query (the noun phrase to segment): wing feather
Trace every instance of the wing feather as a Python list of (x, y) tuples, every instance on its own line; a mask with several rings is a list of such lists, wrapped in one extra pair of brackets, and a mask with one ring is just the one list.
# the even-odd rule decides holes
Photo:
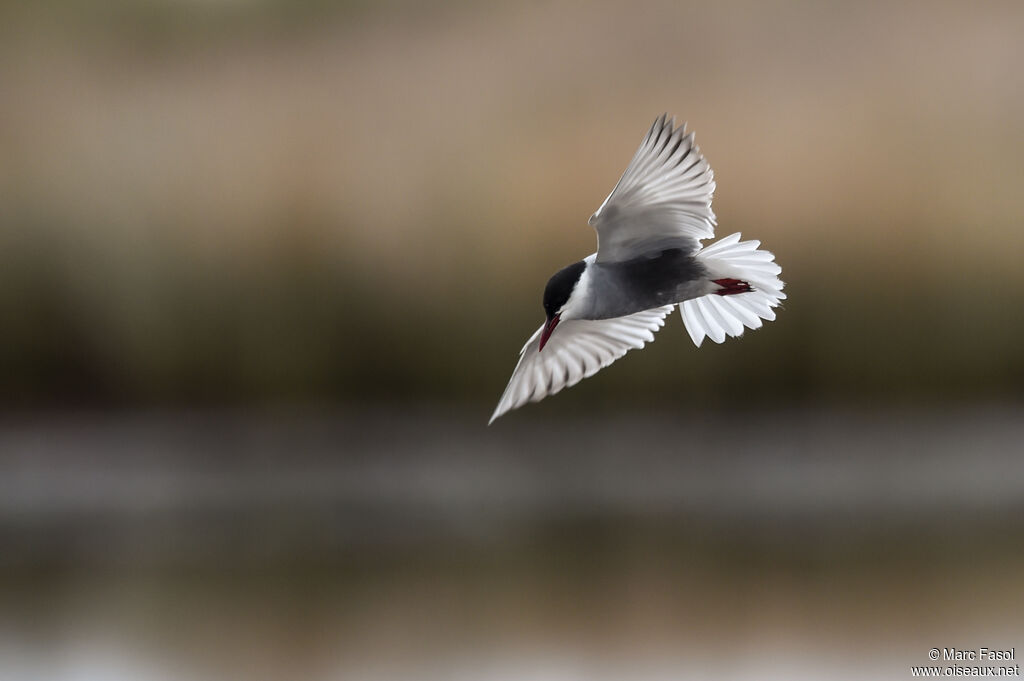
[(676, 128), (672, 119), (663, 114), (653, 124), (618, 183), (590, 220), (598, 235), (597, 262), (618, 262), (638, 257), (646, 253), (671, 248), (683, 248), (696, 252), (700, 240), (714, 237), (715, 218), (711, 205), (715, 184), (712, 170), (694, 142), (694, 134), (685, 132), (685, 125)]
[(542, 352), (538, 351), (541, 329), (534, 333), (523, 347), (518, 364), (489, 422), (529, 402), (538, 401), (595, 374), (631, 350), (642, 348), (664, 324), (665, 318), (675, 306), (669, 305), (618, 318), (603, 320), (568, 320), (559, 324)]

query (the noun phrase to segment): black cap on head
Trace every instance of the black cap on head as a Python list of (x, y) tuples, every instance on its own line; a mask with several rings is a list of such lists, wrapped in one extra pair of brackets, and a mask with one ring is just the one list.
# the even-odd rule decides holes
[(543, 305), (548, 319), (553, 318), (567, 301), (586, 267), (585, 261), (579, 261), (560, 270), (550, 278), (545, 288), (543, 299)]

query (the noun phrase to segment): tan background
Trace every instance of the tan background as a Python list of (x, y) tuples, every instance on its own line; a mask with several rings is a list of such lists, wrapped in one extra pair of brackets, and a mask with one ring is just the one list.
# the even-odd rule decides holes
[[(907, 678), (932, 648), (1024, 647), (1024, 461), (1023, 358), (1024, 4), (1017, 2), (534, 2), (511, 4), (233, 0), (52, 0), (0, 7), (0, 679), (734, 679)], [(591, 252), (595, 239), (585, 220), (609, 191), (654, 117), (666, 110), (689, 122), (716, 172), (719, 235), (740, 231), (776, 252), (790, 296), (777, 321), (737, 342), (694, 349), (677, 318), (647, 348), (563, 394), (484, 427), (524, 340), (541, 320), (541, 288), (552, 271)]]

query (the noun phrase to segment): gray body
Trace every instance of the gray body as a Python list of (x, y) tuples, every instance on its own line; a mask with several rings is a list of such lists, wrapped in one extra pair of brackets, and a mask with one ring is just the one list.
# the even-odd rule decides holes
[(587, 319), (610, 319), (624, 316), (666, 305), (678, 303), (707, 294), (710, 290), (706, 267), (693, 255), (694, 250), (675, 248), (620, 262), (587, 262), (588, 278), (588, 304), (583, 316)]

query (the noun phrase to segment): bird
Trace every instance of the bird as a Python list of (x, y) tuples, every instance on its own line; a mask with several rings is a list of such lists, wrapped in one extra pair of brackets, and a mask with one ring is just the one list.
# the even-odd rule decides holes
[(597, 231), (598, 251), (557, 271), (547, 282), (542, 299), (545, 321), (524, 344), (510, 380), (487, 425), (513, 409), (549, 397), (612, 364), (630, 350), (643, 348), (664, 325), (666, 318), (677, 306), (690, 337), (698, 348), (706, 337), (719, 344), (776, 318), (775, 309), (786, 296), (774, 254), (761, 248), (758, 240), (742, 241), (739, 231), (702, 247), (701, 241), (713, 238), (717, 220), (711, 206), (716, 185), (713, 171), (694, 140), (696, 136), (665, 113), (655, 120), (618, 182), (588, 222)]

